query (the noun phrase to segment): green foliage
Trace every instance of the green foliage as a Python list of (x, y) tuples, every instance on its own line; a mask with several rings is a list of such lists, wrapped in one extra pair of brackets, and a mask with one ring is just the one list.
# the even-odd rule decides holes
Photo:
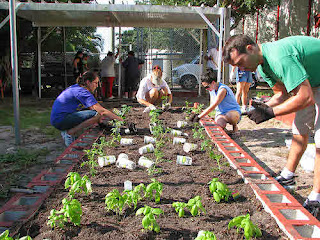
[(261, 237), (262, 235), (262, 233), (258, 226), (252, 223), (252, 222), (250, 219), (250, 215), (248, 214), (245, 215), (237, 216), (230, 221), (228, 225), (228, 229), (229, 229), (235, 226), (236, 228), (237, 226), (237, 232), (239, 232), (241, 228), (242, 230), (243, 228), (244, 235), (246, 239), (251, 239), (254, 237)]
[(273, 96), (273, 92), (261, 91), (256, 91), (256, 97), (260, 98), (260, 97), (264, 96), (268, 96), (272, 97)]
[(39, 162), (39, 157), (41, 156), (45, 156), (50, 152), (47, 148), (43, 148), (43, 149), (34, 150), (20, 149), (15, 153), (9, 154), (0, 154), (0, 169), (7, 169), (7, 167), (13, 168), (11, 169), (13, 170), (19, 170), (24, 169), (35, 164)]
[(198, 106), (197, 107), (193, 107), (191, 108), (192, 112), (196, 114), (200, 114), (202, 111), (204, 107), (204, 104), (198, 104)]
[(89, 171), (92, 177), (93, 176), (97, 173), (96, 167), (98, 167), (98, 164), (95, 158), (95, 157), (98, 153), (98, 149), (96, 149), (93, 145), (92, 148), (88, 150), (84, 150), (86, 157), (87, 155), (88, 161), (83, 161), (85, 162), (81, 163), (81, 167), (88, 165), (90, 169), (89, 170)]
[(187, 204), (182, 202), (175, 202), (171, 204), (173, 205), (172, 206), (176, 209), (174, 210), (178, 213), (179, 217), (184, 217), (185, 213), (185, 210), (184, 210), (187, 206)]
[(162, 173), (162, 169), (154, 165), (150, 167), (149, 167), (147, 171), (148, 171), (148, 175), (151, 176), (152, 176)]
[(206, 212), (203, 206), (201, 201), (201, 197), (199, 196), (197, 196), (189, 200), (187, 204), (187, 208), (189, 209), (191, 214), (193, 215), (191, 216), (196, 216), (201, 214), (201, 210), (205, 215), (206, 213)]
[(212, 149), (211, 148), (211, 140), (207, 139), (208, 140), (205, 140), (201, 142), (201, 146), (200, 150), (203, 151)]
[(152, 183), (149, 184), (146, 188), (145, 193), (145, 197), (150, 199), (151, 201), (154, 197), (156, 203), (159, 203), (163, 188), (163, 184), (157, 181), (157, 180), (153, 178), (151, 179)]
[(155, 217), (158, 216), (163, 213), (163, 212), (164, 211), (159, 208), (152, 208), (146, 205), (145, 206), (137, 210), (136, 215), (136, 216), (142, 214), (144, 215), (144, 218), (142, 220), (142, 224), (144, 228), (144, 229), (157, 232), (157, 234), (160, 230), (160, 226), (157, 223)]
[(92, 190), (91, 186), (91, 182), (87, 176), (86, 175), (81, 178), (81, 176), (76, 172), (70, 172), (67, 176), (67, 178), (65, 182), (65, 189), (70, 188), (69, 193), (70, 197), (73, 198), (75, 194), (75, 193), (79, 193), (83, 192), (87, 194), (88, 194), (93, 191)]
[(218, 204), (221, 200), (228, 201), (229, 199), (232, 195), (232, 193), (227, 186), (227, 185), (218, 181), (220, 179), (216, 178), (214, 178), (208, 183), (209, 185), (209, 189), (211, 193), (212, 194), (213, 194), (214, 199)]
[(209, 153), (209, 158), (213, 160), (217, 160), (216, 161), (218, 165), (219, 170), (221, 169), (220, 158), (221, 160), (222, 156), (221, 154), (216, 154), (212, 149)]
[(196, 123), (194, 128), (192, 130), (193, 134), (193, 138), (197, 139), (201, 139), (203, 140), (205, 139), (205, 135), (203, 134), (204, 128), (200, 126), (201, 125)]
[(142, 200), (146, 189), (145, 185), (141, 183), (132, 190), (131, 191), (127, 190), (125, 191), (127, 195), (126, 203), (129, 207), (133, 206), (135, 210), (136, 209), (138, 202), (138, 201)]
[(126, 193), (121, 194), (117, 189), (112, 190), (114, 191), (108, 193), (105, 198), (106, 209), (109, 211), (111, 210), (112, 211), (119, 215), (121, 214), (125, 205), (129, 203), (127, 200), (128, 198), (128, 194)]
[(47, 224), (52, 228), (58, 227), (63, 228), (68, 221), (72, 222), (74, 225), (79, 226), (80, 224), (82, 214), (82, 210), (81, 205), (79, 201), (75, 199), (70, 199), (64, 198), (62, 201), (63, 207), (58, 211), (54, 209), (53, 208), (50, 212), (50, 216), (47, 218), (49, 219)]
[[(0, 234), (0, 240), (14, 240), (14, 238), (10, 237), (9, 234), (9, 230), (6, 230)], [(16, 238), (16, 240), (31, 240), (33, 239), (29, 236), (25, 236), (21, 238)]]
[(217, 239), (214, 233), (210, 231), (200, 231), (197, 237), (197, 238), (194, 239), (196, 240), (217, 240)]
[(115, 109), (117, 108), (113, 109), (113, 112), (118, 116), (124, 119), (126, 118), (127, 114), (131, 111), (132, 107), (133, 106), (123, 105), (121, 106), (121, 110)]

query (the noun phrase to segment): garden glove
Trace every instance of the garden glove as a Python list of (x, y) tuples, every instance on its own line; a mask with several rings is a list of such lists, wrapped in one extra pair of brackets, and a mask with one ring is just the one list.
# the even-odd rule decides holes
[(150, 106), (146, 107), (144, 111), (142, 112), (147, 113), (148, 113), (152, 110), (156, 110), (157, 108), (153, 105), (151, 104)]
[(198, 114), (191, 114), (190, 119), (189, 117), (189, 121), (195, 123), (199, 121), (200, 119)]
[(131, 122), (129, 122), (127, 123), (128, 129), (129, 129), (131, 133), (136, 133), (137, 131), (135, 124)]
[(265, 104), (261, 102), (252, 101), (252, 106), (255, 108), (247, 113), (248, 117), (252, 120), (257, 124), (264, 122), (270, 119), (275, 117), (275, 115), (272, 108)]

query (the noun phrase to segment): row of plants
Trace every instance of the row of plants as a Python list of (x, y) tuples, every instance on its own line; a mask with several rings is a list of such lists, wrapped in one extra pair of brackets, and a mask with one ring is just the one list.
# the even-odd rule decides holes
[[(142, 207), (138, 208), (142, 201), (153, 201), (158, 205), (161, 200), (161, 196), (163, 189), (163, 184), (152, 178), (150, 184), (146, 186), (142, 183), (138, 185), (131, 190), (124, 190), (121, 194), (117, 188), (106, 194), (105, 199), (106, 210), (112, 212), (119, 217), (123, 217), (126, 207), (136, 209), (135, 216), (143, 215), (142, 222), (143, 229), (146, 231), (160, 232), (160, 227), (156, 220), (164, 211), (160, 208), (154, 208), (146, 204)], [(77, 173), (72, 172), (68, 176), (65, 183), (65, 189), (70, 188), (68, 196), (62, 200), (62, 208), (58, 211), (54, 209), (51, 210), (48, 223), (52, 228), (58, 227), (63, 228), (68, 221), (79, 227), (82, 214), (81, 204), (75, 197), (77, 193), (83, 193), (88, 194), (92, 192), (91, 183), (87, 176), (82, 177)], [(164, 158), (163, 148), (169, 140), (168, 133), (173, 130), (165, 127), (159, 117), (162, 112), (155, 110), (150, 112), (150, 123), (152, 126), (152, 135), (156, 139), (154, 155), (156, 165), (148, 170), (149, 175), (155, 175), (161, 173), (161, 169), (155, 166), (162, 161), (171, 161)], [(119, 129), (122, 125), (114, 121), (112, 130), (111, 138), (108, 142), (104, 136), (98, 142), (94, 144), (90, 150), (86, 150), (88, 161), (84, 162), (81, 166), (88, 165), (90, 169), (90, 174), (95, 175), (97, 164), (97, 156), (105, 155), (104, 150), (105, 147), (113, 147), (113, 144), (120, 142), (121, 136)], [(250, 219), (250, 214), (237, 216), (228, 223), (228, 229), (236, 227), (238, 232), (243, 234), (246, 239), (251, 239), (262, 235), (260, 230)], [(185, 202), (172, 202), (171, 204), (178, 216), (182, 218), (187, 216), (186, 211), (190, 212), (192, 218), (207, 213), (201, 201), (201, 196), (196, 196)], [(222, 201), (227, 202), (231, 200), (236, 200), (237, 194), (233, 194), (226, 184), (220, 182), (218, 178), (213, 178), (208, 184), (210, 193), (217, 204)], [(193, 137), (199, 139), (203, 140), (201, 144), (201, 151), (207, 152), (210, 159), (215, 160), (218, 166), (217, 170), (222, 171), (220, 161), (222, 155), (216, 154), (209, 140), (205, 140), (203, 128), (197, 123), (192, 126)], [(214, 233), (209, 231), (200, 231), (196, 239), (212, 239), (216, 239)], [(202, 110), (190, 108), (187, 109), (192, 109), (189, 113), (186, 118), (190, 117), (193, 112)]]

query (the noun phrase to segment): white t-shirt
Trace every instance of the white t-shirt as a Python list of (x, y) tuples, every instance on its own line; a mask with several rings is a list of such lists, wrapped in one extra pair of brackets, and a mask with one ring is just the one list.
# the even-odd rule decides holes
[[(155, 88), (155, 86), (151, 81), (151, 74), (141, 80), (138, 91), (135, 98), (140, 99), (146, 100), (146, 93), (150, 91), (151, 89)], [(171, 91), (168, 85), (165, 80), (162, 79), (160, 85), (161, 86), (156, 87), (159, 91), (161, 88), (165, 88), (168, 90), (168, 94), (171, 94)]]
[(115, 77), (115, 68), (114, 70), (115, 57), (113, 56), (107, 56), (102, 60), (101, 65), (101, 77)]
[(209, 68), (213, 68), (211, 69), (216, 70), (218, 69), (218, 65), (219, 53), (217, 49), (215, 48), (211, 48), (209, 51), (207, 56), (213, 59), (211, 61), (210, 58), (207, 62), (207, 67)]

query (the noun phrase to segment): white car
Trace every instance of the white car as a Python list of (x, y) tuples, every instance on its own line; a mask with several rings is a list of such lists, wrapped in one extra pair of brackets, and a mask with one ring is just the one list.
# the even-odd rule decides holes
[(182, 86), (183, 88), (188, 89), (194, 89), (200, 82), (199, 76), (202, 65), (199, 65), (199, 56), (195, 58), (189, 63), (184, 64), (177, 67), (172, 70), (172, 80), (173, 84), (178, 84)]

